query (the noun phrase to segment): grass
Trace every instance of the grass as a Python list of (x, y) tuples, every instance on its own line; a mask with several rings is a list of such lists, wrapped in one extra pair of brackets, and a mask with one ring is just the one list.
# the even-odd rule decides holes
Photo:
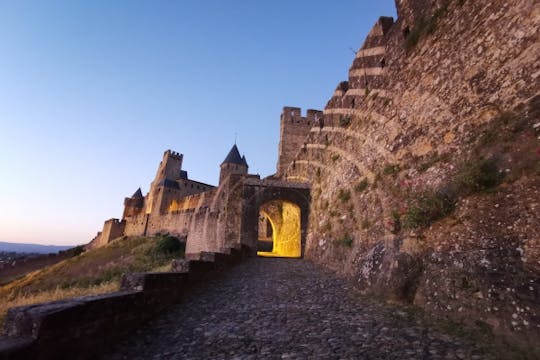
[(153, 238), (138, 237), (118, 239), (103, 247), (87, 251), (77, 256), (68, 259), (46, 268), (30, 273), (25, 276), (0, 287), (0, 326), (2, 325), (7, 309), (14, 306), (19, 306), (74, 297), (110, 292), (118, 289), (120, 280), (123, 274), (127, 272), (169, 271), (171, 260), (183, 256), (183, 247), (176, 238), (166, 235)]

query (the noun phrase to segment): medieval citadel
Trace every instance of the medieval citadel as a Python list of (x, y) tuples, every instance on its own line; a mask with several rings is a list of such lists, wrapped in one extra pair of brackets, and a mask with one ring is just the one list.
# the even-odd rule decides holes
[(533, 0), (501, 1), (396, 0), (398, 18), (381, 17), (372, 28), (349, 69), (349, 79), (338, 84), (324, 111), (308, 110), (304, 117), (299, 108), (285, 107), (282, 112), (277, 174), (264, 179), (249, 174), (247, 161), (234, 145), (222, 164), (218, 188), (191, 180), (182, 168), (182, 154), (166, 151), (147, 195), (138, 190), (126, 202), (122, 220), (110, 219), (89, 246), (99, 246), (121, 236), (169, 233), (187, 239), (187, 254), (222, 249), (243, 244), (265, 256), (304, 257), (352, 277), (365, 292), (419, 305), (431, 313), (464, 321), (472, 317), (507, 335), (536, 339), (540, 333), (540, 164), (539, 30), (540, 6)]
[(223, 160), (218, 187), (191, 180), (182, 168), (183, 155), (167, 149), (146, 195), (139, 189), (125, 200), (122, 219), (110, 219), (87, 247), (100, 247), (119, 237), (170, 233), (186, 240), (186, 255), (208, 252), (216, 253), (243, 246), (262, 256), (303, 257), (353, 279), (363, 293), (418, 306), (436, 316), (466, 322), (479, 322), (505, 336), (534, 344), (540, 341), (540, 49), (540, 5), (534, 0), (503, 1), (499, 0), (396, 0), (398, 18), (380, 17), (353, 59), (347, 80), (339, 83), (323, 111), (308, 110), (304, 117), (300, 108), (286, 107), (282, 110), (277, 173), (264, 179), (249, 173), (248, 163), (235, 144)]

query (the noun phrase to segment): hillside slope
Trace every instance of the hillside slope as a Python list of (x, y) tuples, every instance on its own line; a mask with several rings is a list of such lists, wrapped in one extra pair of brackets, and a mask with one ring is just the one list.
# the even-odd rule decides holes
[(8, 308), (18, 306), (73, 297), (110, 292), (118, 290), (121, 277), (127, 272), (168, 271), (172, 259), (183, 256), (183, 244), (173, 237), (163, 236), (154, 238), (138, 237), (117, 239), (106, 246), (97, 249), (89, 250), (79, 255), (38, 271), (33, 272), (8, 284), (0, 287), (0, 325)]

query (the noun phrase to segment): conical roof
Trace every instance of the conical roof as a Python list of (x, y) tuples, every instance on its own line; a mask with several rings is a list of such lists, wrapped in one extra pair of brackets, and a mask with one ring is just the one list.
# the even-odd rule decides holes
[(240, 165), (244, 165), (244, 163), (236, 145), (237, 144), (234, 144), (227, 156), (223, 162), (222, 165), (226, 163), (236, 164)]
[(249, 167), (246, 159), (245, 155), (242, 156), (242, 161), (244, 166)]
[(143, 198), (143, 197), (142, 193), (141, 188), (138, 188), (136, 192), (133, 194), (131, 198)]

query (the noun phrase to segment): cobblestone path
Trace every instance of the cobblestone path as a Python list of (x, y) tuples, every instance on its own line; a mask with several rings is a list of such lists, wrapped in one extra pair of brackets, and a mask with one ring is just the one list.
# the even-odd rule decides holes
[(186, 297), (184, 301), (136, 332), (132, 337), (118, 345), (105, 359), (488, 359), (481, 348), (433, 329), (410, 317), (399, 309), (377, 304), (354, 295), (348, 283), (306, 261), (291, 259), (253, 258), (229, 270), (224, 275)]

